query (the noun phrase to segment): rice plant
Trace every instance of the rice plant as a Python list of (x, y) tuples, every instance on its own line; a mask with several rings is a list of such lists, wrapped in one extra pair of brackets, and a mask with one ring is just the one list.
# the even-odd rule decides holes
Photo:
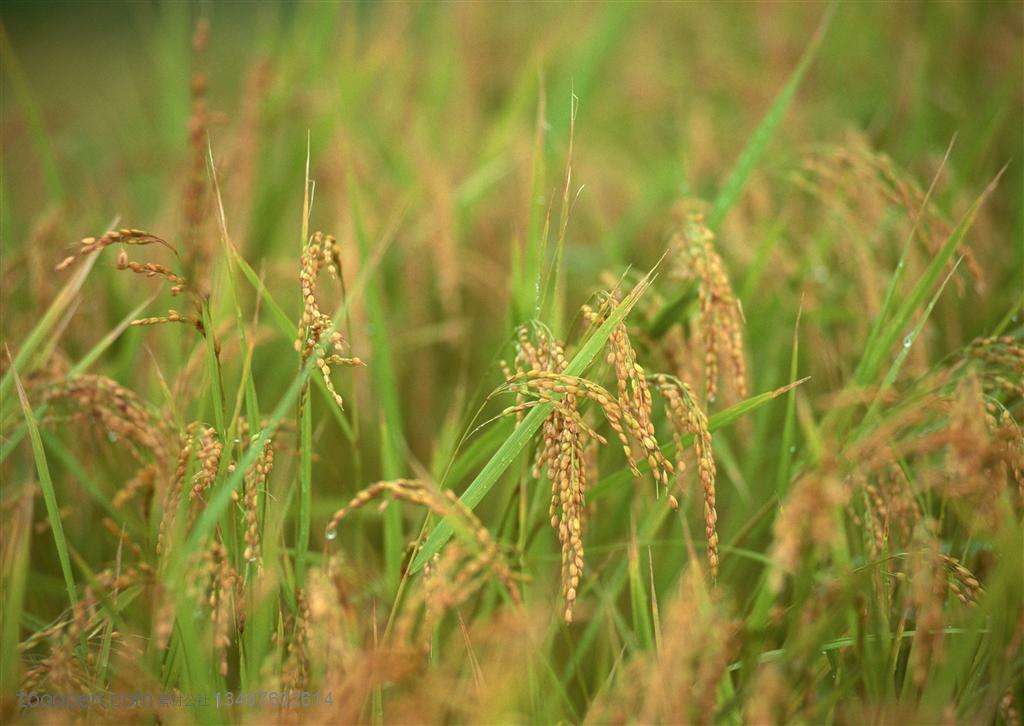
[(2, 356), (0, 386), (0, 715), (5, 723), (1019, 723), (1024, 699), (1024, 235), (1021, 177), (1024, 21), (1019, 4), (386, 4), (329, 3), (4, 5), (2, 20)]

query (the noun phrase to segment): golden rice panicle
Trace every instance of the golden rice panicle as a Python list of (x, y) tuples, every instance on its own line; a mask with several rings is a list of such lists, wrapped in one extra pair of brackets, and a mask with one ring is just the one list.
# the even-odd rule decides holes
[(854, 514), (855, 521), (863, 525), (868, 536), (868, 544), (873, 556), (880, 556), (888, 544), (890, 550), (898, 544), (907, 544), (915, 528), (923, 515), (912, 485), (899, 465), (890, 464), (875, 472), (865, 472), (854, 474), (853, 481), (861, 487), (864, 510), (863, 520)]
[(113, 506), (117, 509), (123, 509), (135, 498), (154, 491), (159, 473), (159, 468), (153, 463), (140, 468), (135, 475), (116, 492), (112, 500)]
[[(177, 258), (178, 252), (174, 247), (163, 239), (145, 230), (130, 228), (109, 231), (99, 238), (89, 237), (83, 238), (76, 253), (67, 257), (55, 267), (58, 271), (67, 268), (77, 259), (86, 255), (95, 254), (112, 245), (137, 246), (159, 245), (168, 248)], [(118, 254), (116, 266), (118, 270), (125, 270), (151, 278), (160, 278), (169, 282), (172, 296), (176, 296), (186, 291), (195, 296), (197, 292), (187, 279), (164, 264), (152, 262), (141, 263), (129, 260), (127, 252), (123, 247)], [(165, 316), (153, 316), (132, 321), (132, 326), (151, 326), (169, 323), (182, 323), (190, 325), (202, 334), (204, 333), (202, 321), (195, 315), (183, 314), (171, 308)]]
[[(107, 612), (101, 605), (129, 587), (147, 582), (153, 574), (146, 565), (124, 567), (118, 573), (108, 568), (97, 573), (90, 583), (84, 586), (82, 596), (66, 616), (61, 616), (54, 624), (34, 632), (18, 645), (22, 652), (28, 651), (44, 641), (50, 641), (49, 653), (23, 674), (21, 688), (29, 690), (46, 685), (47, 689), (67, 693), (89, 693), (93, 680), (88, 671), (98, 655), (99, 637), (104, 621), (109, 622)], [(122, 635), (115, 630), (110, 630), (111, 645), (118, 646)]]
[(1020, 714), (1014, 702), (1014, 692), (1011, 685), (1006, 691), (1000, 701), (999, 710), (1007, 726), (1020, 726), (1021, 722)]
[(126, 250), (122, 249), (118, 254), (117, 269), (130, 271), (149, 278), (160, 277), (168, 280), (171, 284), (170, 293), (174, 296), (182, 292), (186, 285), (186, 280), (175, 273), (165, 265), (158, 263), (140, 263), (129, 260)]
[[(615, 371), (619, 409), (623, 411), (630, 429), (635, 431), (658, 485), (667, 489), (674, 468), (663, 455), (657, 441), (652, 419), (653, 399), (643, 368), (639, 365), (625, 324), (620, 322), (608, 339), (606, 360)], [(599, 324), (616, 301), (615, 296), (608, 296), (600, 313), (588, 306), (583, 306), (583, 316), (593, 325)]]
[(965, 350), (965, 358), (970, 362), (977, 364), (984, 392), (1007, 403), (1017, 399), (1024, 399), (1024, 341), (1017, 337), (1007, 335), (975, 339)]
[[(667, 411), (677, 448), (677, 464), (679, 471), (683, 471), (683, 435), (692, 435), (693, 439), (704, 502), (704, 518), (710, 573), (713, 578), (717, 578), (719, 566), (719, 546), (717, 530), (716, 485), (716, 468), (710, 431), (706, 415), (697, 402), (689, 386), (683, 382), (660, 373), (653, 378), (658, 390), (665, 398)], [(672, 495), (669, 501), (673, 507), (679, 506)]]
[[(456, 530), (465, 534), (469, 542), (452, 540), (431, 567), (425, 567), (423, 588), (412, 596), (406, 606), (406, 615), (396, 631), (403, 638), (410, 636), (414, 628), (416, 611), (421, 605), (426, 608), (428, 621), (437, 617), (471, 597), (484, 583), (488, 575), (496, 577), (506, 588), (514, 602), (519, 602), (519, 593), (511, 568), (497, 543), (475, 514), (449, 490), (442, 492), (422, 480), (400, 479), (374, 483), (359, 492), (343, 507), (334, 514), (326, 528), (326, 539), (335, 540), (338, 525), (349, 513), (385, 496), (422, 506), (439, 516), (454, 522)], [(428, 626), (423, 632), (431, 632)]]
[(528, 326), (521, 326), (517, 334), (516, 355), (513, 362), (515, 374), (506, 366), (506, 385), (517, 394), (516, 405), (504, 410), (505, 415), (515, 413), (518, 418), (532, 404), (524, 402), (528, 395), (537, 396), (537, 402), (551, 402), (554, 408), (543, 424), (533, 467), (534, 478), (539, 478), (543, 471), (548, 476), (552, 489), (549, 513), (551, 524), (558, 537), (561, 551), (561, 595), (565, 604), (563, 615), (566, 621), (571, 621), (580, 581), (585, 563), (582, 537), (584, 527), (585, 493), (587, 488), (586, 441), (588, 437), (600, 437), (584, 421), (579, 411), (580, 393), (575, 385), (559, 385), (560, 375), (567, 365), (562, 344), (543, 326), (535, 324), (532, 338)]
[(80, 258), (90, 254), (95, 254), (112, 245), (117, 244), (137, 246), (144, 246), (152, 244), (158, 244), (173, 250), (172, 246), (160, 237), (144, 230), (132, 228), (123, 228), (110, 231), (99, 237), (85, 237), (79, 241), (77, 250), (71, 255), (63, 259), (55, 268), (58, 271), (64, 270)]
[(565, 602), (564, 619), (571, 623), (580, 580), (584, 567), (584, 551), (582, 538), (584, 525), (584, 507), (587, 484), (583, 435), (580, 428), (573, 419), (556, 413), (552, 433), (557, 450), (556, 456), (548, 462), (548, 476), (552, 483), (552, 500), (549, 512), (552, 526), (556, 530), (561, 547), (561, 566), (562, 596)]
[(973, 605), (977, 604), (978, 599), (983, 593), (982, 585), (972, 572), (960, 560), (945, 554), (939, 554), (939, 559), (946, 569), (949, 578), (947, 584), (951, 593), (964, 605)]
[(133, 320), (130, 325), (137, 327), (142, 327), (159, 325), (171, 323), (180, 323), (191, 326), (201, 333), (204, 331), (203, 324), (199, 318), (193, 315), (182, 314), (178, 311), (174, 309), (169, 309), (167, 315), (149, 317)]
[(72, 417), (89, 420), (97, 426), (111, 443), (122, 441), (128, 444), (126, 450), (142, 463), (149, 456), (159, 464), (170, 462), (173, 436), (162, 416), (133, 391), (107, 377), (93, 374), (82, 374), (48, 386), (44, 389), (43, 398), (46, 403), (70, 407)]
[[(566, 407), (559, 403), (567, 396), (573, 396), (580, 402), (586, 398), (597, 405), (620, 440), (628, 463), (634, 476), (640, 477), (627, 433), (642, 444), (657, 481), (666, 481), (673, 468), (661, 454), (657, 441), (646, 434), (630, 411), (622, 409), (616, 397), (598, 384), (586, 379), (543, 371), (533, 371), (515, 375), (506, 382), (505, 390), (535, 397), (540, 401), (554, 404), (557, 411), (567, 411)], [(518, 413), (524, 404), (505, 409), (504, 414)]]
[(512, 586), (513, 580), (510, 569), (505, 561), (498, 545), (473, 511), (468, 507), (450, 490), (441, 491), (428, 482), (414, 479), (398, 479), (381, 481), (371, 484), (359, 492), (343, 507), (333, 515), (325, 530), (326, 539), (335, 540), (338, 524), (351, 512), (385, 496), (424, 507), (440, 517), (450, 517), (462, 531), (472, 536), (477, 548), (475, 555), (481, 563), (491, 567), (507, 586), (513, 599), (518, 599), (518, 590)]
[(310, 614), (309, 601), (304, 590), (296, 589), (296, 611), (291, 620), (292, 637), (288, 639), (286, 657), (280, 676), (281, 689), (286, 692), (306, 690), (310, 684), (311, 667), (310, 650)]
[(245, 560), (259, 566), (261, 559), (260, 526), (259, 519), (259, 499), (261, 491), (265, 491), (274, 461), (273, 439), (267, 439), (260, 454), (245, 475), (244, 482), (243, 508), (246, 524), (244, 539), (245, 544), (244, 555)]
[(617, 687), (598, 695), (586, 723), (711, 723), (717, 707), (718, 686), (736, 654), (740, 627), (720, 591), (708, 591), (700, 568), (688, 567), (683, 573), (677, 591), (664, 608), (660, 628), (665, 634), (657, 652), (624, 665), (625, 673), (615, 681)]
[(178, 451), (174, 473), (162, 501), (162, 512), (158, 533), (156, 551), (159, 556), (167, 549), (168, 537), (175, 520), (178, 506), (183, 494), (188, 467), (195, 445), (195, 434), (199, 426), (199, 422), (191, 422), (179, 437)]
[(217, 656), (220, 675), (226, 677), (228, 670), (228, 652), (230, 647), (232, 634), (237, 630), (236, 618), (241, 617), (240, 609), (244, 603), (244, 598), (238, 596), (241, 586), (241, 578), (231, 565), (226, 548), (220, 540), (214, 539), (206, 553), (206, 563), (208, 582), (207, 603), (210, 609), (211, 627), (214, 652)]
[(999, 421), (996, 432), (998, 444), (1002, 449), (1002, 455), (1009, 473), (1010, 479), (1017, 484), (1017, 508), (1024, 508), (1024, 432), (1008, 411), (1004, 409), (999, 416)]
[[(561, 546), (561, 568), (562, 596), (566, 604), (563, 617), (571, 623), (580, 581), (585, 566), (583, 536), (589, 474), (587, 444), (592, 441), (606, 443), (605, 439), (585, 423), (578, 407), (586, 399), (596, 403), (619, 438), (634, 475), (639, 476), (625, 427), (639, 440), (647, 438), (643, 445), (661, 453), (653, 439), (645, 434), (632, 414), (623, 410), (617, 399), (599, 385), (587, 380), (545, 370), (530, 370), (513, 376), (506, 382), (507, 390), (517, 393), (518, 397), (532, 396), (539, 402), (552, 404), (553, 409), (543, 424), (534, 470), (535, 478), (543, 471), (551, 483), (552, 491), (549, 515)], [(672, 468), (665, 460), (649, 455), (649, 460), (656, 475)], [(518, 414), (531, 404), (523, 403), (505, 409), (504, 414)]]
[(335, 238), (318, 231), (310, 237), (303, 249), (300, 260), (300, 284), (303, 306), (295, 347), (303, 362), (314, 356), (325, 384), (339, 408), (343, 408), (343, 400), (334, 387), (331, 377), (331, 366), (364, 366), (363, 361), (357, 357), (346, 357), (347, 345), (341, 333), (333, 328), (333, 320), (320, 309), (317, 299), (317, 279), (321, 269), (326, 269), (332, 278), (340, 278), (341, 274), (335, 247)]
[(223, 444), (219, 439), (216, 430), (211, 427), (205, 427), (198, 435), (196, 457), (199, 463), (200, 467), (193, 477), (191, 490), (189, 495), (192, 500), (199, 499), (214, 483), (220, 466)]
[(926, 530), (935, 528), (923, 526), (918, 529), (918, 540), (916, 549), (910, 560), (910, 578), (909, 603), (915, 615), (915, 631), (911, 653), (912, 657), (910, 667), (914, 683), (919, 687), (926, 682), (930, 668), (943, 657), (943, 605), (945, 601), (948, 581), (935, 537)]
[(706, 225), (701, 214), (696, 212), (688, 214), (681, 231), (673, 238), (673, 274), (680, 280), (693, 280), (697, 283), (700, 308), (699, 326), (704, 350), (704, 366), (705, 392), (708, 403), (715, 402), (718, 391), (721, 363), (724, 360), (731, 370), (731, 383), (737, 397), (743, 400), (747, 395), (747, 374), (743, 343), (743, 317), (741, 305), (734, 293), (721, 257), (713, 247), (714, 235)]
[(777, 566), (771, 570), (769, 584), (775, 592), (781, 589), (785, 575), (795, 573), (804, 555), (811, 550), (826, 550), (836, 537), (843, 536), (836, 524), (837, 511), (846, 508), (850, 495), (849, 489), (829, 466), (820, 470), (808, 472), (796, 479), (773, 525), (773, 541), (769, 554)]
[(359, 509), (384, 496), (390, 496), (396, 499), (416, 504), (430, 508), (431, 501), (426, 493), (425, 488), (419, 480), (405, 479), (378, 481), (369, 485), (354, 495), (348, 503), (336, 512), (329, 521), (325, 531), (326, 539), (331, 540), (336, 539), (336, 530), (341, 521), (353, 511)]
[[(928, 195), (906, 170), (899, 167), (889, 155), (872, 149), (869, 140), (862, 134), (853, 133), (845, 144), (813, 153), (805, 160), (804, 167), (808, 177), (797, 180), (801, 185), (832, 206), (841, 210), (844, 220), (863, 221), (868, 225), (875, 225), (880, 217), (891, 207), (903, 209), (909, 222), (916, 225), (918, 238), (929, 256), (934, 256), (952, 232), (952, 225), (930, 204), (926, 204)], [(963, 258), (965, 268), (980, 293), (985, 287), (984, 273), (973, 251), (968, 245), (962, 243), (957, 246), (956, 256)], [(958, 290), (963, 291), (963, 280), (958, 276), (955, 281)], [(951, 272), (954, 263), (952, 259), (945, 267)]]

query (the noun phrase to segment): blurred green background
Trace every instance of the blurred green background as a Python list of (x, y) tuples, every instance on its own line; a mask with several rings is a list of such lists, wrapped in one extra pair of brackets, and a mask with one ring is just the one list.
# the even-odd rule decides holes
[[(349, 169), (360, 179), (371, 234), (396, 233), (383, 265), (387, 312), (413, 452), (429, 461), (436, 441), (436, 421), (462, 417), (475, 392), (496, 382), (495, 357), (507, 339), (513, 251), (529, 243), (531, 213), (550, 211), (557, 221), (568, 145), (571, 95), (578, 97), (572, 187), (575, 198), (565, 244), (570, 313), (599, 285), (601, 272), (647, 267), (659, 258), (673, 222), (672, 207), (683, 197), (711, 198), (800, 57), (827, 8), (822, 4), (617, 3), (613, 4), (133, 3), (56, 4), (6, 3), (3, 11), (3, 293), (5, 334), (17, 342), (62, 281), (50, 271), (75, 239), (102, 231), (114, 217), (174, 240), (182, 231), (181, 197), (189, 167), (190, 78), (199, 71), (208, 78), (209, 144), (219, 172), (230, 234), (290, 314), (297, 313), (295, 280), (307, 133), (316, 188), (312, 226), (338, 234), (352, 275), (356, 267), (346, 182)], [(942, 302), (958, 310), (956, 329), (943, 329), (941, 345), (964, 342), (998, 321), (1022, 288), (1021, 151), (1021, 5), (1010, 3), (841, 3), (815, 60), (737, 206), (724, 222), (720, 241), (747, 310), (755, 391), (780, 382), (789, 344), (793, 295), (809, 294), (805, 319), (822, 332), (809, 366), (823, 392), (843, 379), (842, 354), (825, 346), (863, 337), (861, 282), (839, 270), (847, 253), (832, 249), (828, 215), (809, 220), (805, 192), (793, 177), (809, 153), (856, 138), (890, 156), (925, 188), (955, 135), (956, 142), (935, 199), (952, 221), (1005, 165), (1010, 164), (969, 240), (988, 275), (984, 291), (970, 286)], [(81, 319), (64, 340), (72, 359), (114, 325), (149, 287), (115, 272), (110, 258), (93, 274)], [(162, 344), (146, 331), (132, 330), (111, 350), (124, 381), (153, 387), (139, 346)], [(287, 379), (277, 372), (290, 342), (268, 335), (266, 355), (256, 356), (256, 380), (277, 394)], [(903, 239), (897, 229), (883, 244), (867, 230), (859, 243), (887, 277)], [(190, 41), (200, 17), (211, 24), (207, 49), (197, 56)], [(538, 118), (544, 174), (535, 181)], [(368, 345), (357, 332), (352, 348), (366, 358)]]

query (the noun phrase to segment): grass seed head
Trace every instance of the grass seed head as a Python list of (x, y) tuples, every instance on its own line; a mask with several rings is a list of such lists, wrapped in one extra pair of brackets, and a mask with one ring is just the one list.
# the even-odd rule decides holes
[(704, 222), (702, 215), (693, 212), (686, 219), (681, 230), (673, 237), (673, 273), (678, 279), (696, 281), (700, 308), (699, 328), (704, 350), (704, 373), (706, 398), (709, 404), (715, 401), (718, 393), (720, 370), (723, 360), (731, 371), (731, 383), (737, 399), (747, 398), (747, 374), (743, 340), (743, 315), (739, 300), (735, 296), (722, 259), (714, 247), (714, 235)]

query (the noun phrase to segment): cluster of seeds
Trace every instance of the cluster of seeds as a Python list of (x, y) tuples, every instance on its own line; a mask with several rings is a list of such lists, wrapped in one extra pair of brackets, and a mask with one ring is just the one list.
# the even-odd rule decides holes
[(863, 526), (868, 536), (868, 544), (873, 557), (881, 555), (889, 541), (908, 542), (916, 524), (923, 518), (923, 513), (903, 470), (899, 466), (892, 465), (885, 468), (876, 475), (859, 478), (863, 493), (864, 507), (863, 519), (851, 506), (850, 516), (855, 523)]
[[(685, 466), (683, 455), (685, 449), (683, 436), (693, 435), (699, 477), (703, 493), (705, 530), (710, 571), (712, 578), (717, 577), (719, 565), (719, 551), (717, 529), (716, 486), (716, 467), (707, 417), (697, 402), (687, 383), (660, 373), (653, 378), (657, 389), (665, 399), (668, 418), (672, 426), (673, 436), (676, 447), (678, 469), (681, 475)], [(674, 508), (679, 505), (671, 494), (670, 502)]]
[(137, 319), (131, 322), (131, 325), (138, 327), (159, 325), (169, 323), (180, 323), (192, 326), (202, 333), (203, 327), (202, 321), (198, 317), (191, 315), (184, 315), (174, 309), (169, 309), (167, 315), (163, 316), (155, 316)]
[(662, 615), (664, 632), (673, 634), (661, 641), (656, 658), (638, 659), (623, 664), (625, 677), (616, 679), (616, 687), (598, 697), (587, 717), (595, 723), (672, 723), (703, 724), (712, 723), (711, 715), (715, 713), (717, 688), (737, 650), (740, 623), (732, 617), (730, 603), (716, 591), (707, 589), (704, 574), (696, 567), (688, 567), (683, 573), (673, 598)]
[(244, 537), (246, 545), (244, 553), (245, 560), (258, 564), (260, 557), (260, 536), (258, 504), (260, 492), (264, 490), (274, 462), (273, 440), (269, 439), (265, 442), (261, 454), (246, 473), (244, 483), (243, 508), (246, 520), (246, 529)]
[[(549, 401), (555, 405), (542, 426), (542, 442), (536, 451), (533, 470), (536, 479), (545, 471), (551, 483), (552, 492), (549, 514), (552, 526), (557, 533), (561, 548), (561, 570), (562, 596), (566, 604), (564, 618), (571, 621), (579, 583), (585, 565), (583, 543), (584, 509), (588, 475), (585, 457), (588, 436), (604, 444), (604, 439), (586, 425), (577, 408), (581, 398), (574, 386), (561, 386), (562, 390), (531, 388), (526, 381), (541, 380), (530, 375), (547, 373), (555, 377), (562, 376), (567, 365), (563, 345), (540, 325), (535, 330), (536, 343), (530, 338), (529, 329), (524, 326), (518, 330), (516, 355), (513, 362), (515, 374), (506, 368), (507, 383), (517, 394), (517, 404), (503, 413), (521, 416), (524, 410), (542, 401)], [(532, 391), (538, 394), (532, 402), (526, 398)], [(553, 378), (547, 380), (559, 387)]]
[[(301, 257), (300, 278), (303, 307), (298, 336), (295, 342), (295, 348), (301, 355), (303, 362), (314, 355), (326, 386), (339, 407), (343, 408), (343, 398), (336, 392), (331, 379), (331, 366), (361, 366), (365, 364), (357, 357), (346, 357), (346, 345), (341, 333), (333, 328), (333, 320), (320, 309), (316, 295), (317, 279), (321, 269), (326, 269), (331, 278), (341, 280), (340, 260), (337, 253), (335, 238), (317, 231), (309, 239), (303, 249)], [(327, 354), (328, 345), (332, 352)]]
[(432, 631), (432, 625), (442, 614), (471, 597), (484, 583), (488, 575), (496, 577), (505, 587), (513, 601), (519, 602), (519, 591), (512, 571), (498, 544), (473, 512), (450, 490), (441, 491), (421, 480), (399, 479), (373, 483), (359, 492), (330, 519), (325, 532), (326, 540), (334, 540), (341, 521), (352, 512), (382, 497), (387, 497), (421, 506), (454, 523), (455, 532), (462, 534), (461, 541), (453, 541), (425, 567), (424, 588), (412, 596), (406, 607), (407, 614), (399, 628), (400, 642), (413, 631), (419, 606), (425, 606), (426, 620), (420, 631), (429, 635)]
[(458, 530), (474, 541), (476, 546), (475, 563), (470, 569), (470, 574), (487, 568), (493, 571), (505, 585), (514, 599), (518, 599), (518, 590), (514, 585), (512, 573), (498, 545), (474, 513), (450, 490), (440, 491), (422, 480), (400, 479), (373, 483), (359, 492), (343, 507), (333, 515), (325, 530), (327, 540), (336, 539), (336, 530), (342, 519), (355, 510), (363, 507), (375, 500), (385, 496), (421, 506), (442, 517), (450, 517)]
[[(166, 247), (178, 256), (177, 250), (162, 238), (140, 229), (124, 228), (109, 232), (98, 238), (86, 237), (79, 242), (79, 248), (76, 253), (67, 257), (55, 267), (58, 271), (66, 268), (79, 258), (91, 254), (95, 254), (112, 245), (117, 244), (129, 246), (144, 246), (156, 244)], [(170, 293), (175, 296), (185, 291), (194, 292), (186, 279), (163, 264), (151, 262), (141, 263), (129, 260), (125, 249), (120, 249), (117, 260), (117, 269), (126, 270), (152, 278), (166, 279), (171, 284)], [(194, 327), (201, 333), (205, 332), (202, 321), (194, 315), (183, 314), (171, 308), (165, 316), (156, 316), (139, 319), (132, 322), (133, 326), (150, 326), (168, 323), (184, 323)]]
[(225, 545), (215, 538), (206, 554), (206, 567), (208, 579), (208, 589), (207, 602), (210, 610), (214, 651), (218, 655), (219, 671), (222, 676), (226, 676), (228, 669), (228, 652), (235, 623), (243, 616), (239, 610), (244, 603), (244, 598), (238, 596), (243, 580), (231, 565)]
[(104, 376), (89, 374), (82, 374), (48, 386), (44, 389), (43, 396), (46, 403), (69, 405), (72, 409), (69, 415), (73, 420), (80, 417), (94, 421), (111, 443), (122, 441), (129, 445), (125, 449), (142, 462), (149, 456), (159, 462), (165, 462), (170, 460), (169, 443), (173, 438), (163, 418), (147, 404), (133, 391)]
[(942, 611), (946, 596), (948, 581), (945, 571), (945, 565), (938, 551), (938, 544), (931, 534), (923, 534), (927, 527), (921, 527), (918, 531), (926, 540), (911, 559), (911, 586), (908, 594), (909, 604), (915, 613), (916, 625), (911, 652), (911, 670), (915, 684), (919, 686), (924, 683), (932, 663), (943, 656), (943, 616)]
[[(591, 444), (607, 444), (606, 439), (586, 423), (579, 407), (587, 401), (595, 403), (621, 443), (627, 461), (635, 476), (640, 476), (631, 438), (641, 447), (657, 484), (667, 488), (674, 468), (662, 453), (657, 441), (652, 420), (652, 397), (643, 369), (638, 363), (625, 326), (618, 326), (609, 339), (607, 360), (616, 374), (617, 393), (613, 394), (597, 383), (564, 374), (567, 365), (562, 344), (540, 325), (533, 328), (521, 327), (517, 336), (516, 354), (511, 365), (502, 364), (506, 380), (499, 392), (516, 393), (516, 404), (503, 410), (503, 414), (521, 416), (524, 411), (541, 404), (549, 404), (552, 410), (541, 427), (541, 442), (536, 451), (533, 474), (538, 479), (544, 472), (551, 482), (552, 495), (549, 513), (561, 547), (562, 595), (565, 602), (564, 619), (571, 621), (585, 562), (584, 557), (583, 533)], [(584, 317), (592, 324), (600, 324), (607, 312), (589, 307), (583, 309)], [(613, 303), (610, 295), (605, 302)]]
[(138, 496), (154, 491), (159, 473), (159, 468), (154, 463), (141, 467), (137, 473), (113, 496), (112, 503), (116, 509), (122, 509)]
[[(116, 600), (116, 595), (130, 587), (150, 582), (154, 572), (144, 563), (113, 569), (108, 568), (96, 574), (84, 588), (82, 596), (71, 608), (70, 613), (50, 626), (36, 631), (18, 645), (23, 655), (45, 640), (50, 642), (49, 654), (23, 673), (21, 687), (31, 689), (44, 687), (66, 693), (87, 693), (93, 681), (88, 671), (98, 663), (100, 638), (94, 636), (104, 631), (100, 626), (108, 618), (102, 603)], [(114, 640), (122, 638), (117, 631), (112, 631), (111, 636)], [(81, 658), (83, 644), (88, 648)]]
[(965, 350), (965, 358), (979, 363), (983, 368), (982, 382), (986, 392), (993, 396), (1002, 396), (1008, 401), (1015, 399), (1024, 399), (1024, 342), (1014, 336), (999, 336), (976, 339)]
[[(864, 136), (854, 136), (847, 144), (824, 149), (811, 155), (803, 162), (807, 177), (796, 179), (799, 184), (830, 204), (843, 210), (845, 219), (864, 220), (869, 224), (884, 210), (892, 206), (904, 209), (916, 226), (918, 235), (929, 255), (935, 255), (952, 231), (950, 224), (938, 213), (933, 204), (926, 204), (929, 196), (906, 171), (900, 168), (888, 155), (872, 150)], [(978, 290), (983, 288), (984, 276), (973, 250), (967, 245), (962, 243), (957, 246), (956, 256), (963, 258), (965, 267)], [(962, 282), (958, 277), (957, 286), (962, 288)], [(952, 270), (952, 260), (947, 266), (947, 270)]]
[(140, 263), (129, 260), (126, 251), (122, 249), (118, 254), (117, 269), (131, 271), (149, 278), (160, 277), (168, 280), (171, 284), (170, 292), (172, 296), (177, 295), (185, 288), (186, 281), (165, 265), (158, 263)]
[(948, 586), (951, 592), (965, 605), (972, 605), (977, 604), (978, 598), (984, 592), (981, 584), (971, 571), (958, 560), (952, 556), (940, 554), (939, 559), (946, 569), (948, 576)]
[(215, 429), (211, 427), (205, 427), (199, 432), (196, 442), (196, 457), (199, 463), (199, 468), (193, 477), (190, 498), (194, 500), (200, 498), (214, 483), (220, 466), (223, 444), (219, 439)]
[[(606, 361), (615, 371), (618, 406), (626, 419), (626, 423), (641, 445), (652, 470), (656, 483), (668, 489), (673, 467), (663, 455), (656, 439), (654, 425), (652, 420), (653, 400), (644, 369), (639, 365), (625, 323), (619, 323), (608, 339)], [(611, 308), (618, 301), (612, 296), (607, 296), (605, 303), (598, 311), (588, 306), (583, 307), (583, 317), (593, 325), (600, 325)]]
[(162, 505), (162, 514), (158, 534), (156, 551), (158, 555), (164, 552), (167, 545), (168, 537), (174, 522), (178, 504), (181, 498), (190, 461), (194, 446), (195, 433), (199, 426), (199, 422), (192, 422), (179, 437), (179, 445), (175, 468), (170, 484), (163, 498)]
[(296, 600), (296, 612), (290, 618), (289, 629), (293, 634), (287, 644), (285, 657), (279, 679), (282, 691), (289, 692), (307, 688), (311, 671), (310, 650), (310, 609), (309, 600), (304, 590), (298, 589), (295, 594)]
[(714, 235), (697, 212), (689, 215), (680, 232), (675, 235), (672, 244), (675, 254), (673, 272), (680, 279), (697, 281), (700, 310), (699, 324), (704, 348), (704, 372), (706, 397), (709, 404), (717, 398), (721, 361), (726, 361), (732, 372), (731, 383), (736, 395), (741, 399), (747, 396), (747, 374), (742, 339), (743, 317), (741, 306), (733, 291), (721, 257), (713, 247)]
[(144, 246), (152, 244), (158, 244), (173, 250), (171, 246), (161, 238), (143, 230), (131, 228), (124, 228), (108, 232), (100, 237), (87, 237), (80, 240), (78, 250), (73, 254), (63, 259), (55, 268), (58, 271), (64, 270), (81, 257), (91, 254), (95, 254), (114, 244), (118, 244), (134, 246)]

